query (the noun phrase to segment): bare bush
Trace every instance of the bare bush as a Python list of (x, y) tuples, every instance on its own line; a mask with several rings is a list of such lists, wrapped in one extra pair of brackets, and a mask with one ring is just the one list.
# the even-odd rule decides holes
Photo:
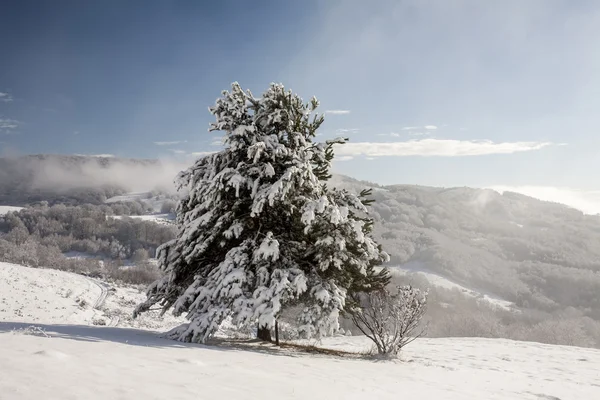
[(394, 356), (398, 354), (403, 347), (424, 334), (424, 328), (421, 328), (420, 322), (426, 310), (427, 293), (410, 286), (400, 286), (396, 288), (396, 293), (391, 292), (387, 289), (357, 295), (355, 300), (358, 305), (349, 311), (350, 315), (356, 327), (366, 336), (375, 343), (379, 355)]

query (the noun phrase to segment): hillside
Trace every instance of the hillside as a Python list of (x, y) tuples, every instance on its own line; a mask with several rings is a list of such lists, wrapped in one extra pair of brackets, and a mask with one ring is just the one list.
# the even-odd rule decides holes
[(600, 299), (597, 295), (600, 291), (600, 217), (585, 214), (567, 206), (542, 201), (519, 194), (507, 192), (501, 194), (492, 190), (465, 188), (436, 188), (404, 185), (380, 186), (338, 176), (333, 179), (335, 185), (353, 190), (369, 187), (374, 188), (372, 197), (376, 200), (372, 207), (372, 215), (376, 221), (376, 235), (392, 257), (391, 266), (403, 266), (404, 269), (434, 273), (467, 287), (514, 303), (518, 306), (552, 312), (572, 307), (589, 316), (600, 320)]
[[(134, 326), (123, 318), (116, 322), (117, 327), (92, 326), (91, 314), (128, 310), (127, 303), (133, 300), (130, 290), (118, 287), (106, 293), (105, 304), (98, 309), (75, 303), (76, 295), (83, 294), (90, 304), (102, 299), (102, 293), (85, 278), (62, 272), (0, 264), (0, 275), (3, 279), (2, 295), (27, 303), (26, 315), (17, 318), (11, 315), (11, 305), (3, 305), (5, 313), (0, 313), (0, 397), (13, 400), (62, 399), (66, 398), (105, 399), (135, 398), (152, 399), (238, 398), (287, 399), (362, 399), (366, 398), (397, 399), (400, 392), (403, 396), (433, 399), (594, 399), (600, 394), (596, 373), (600, 367), (600, 351), (596, 350), (492, 339), (419, 339), (407, 347), (398, 361), (374, 361), (355, 356), (315, 355), (298, 350), (241, 342), (232, 343), (219, 341), (209, 346), (186, 344), (158, 338), (155, 332), (147, 329), (165, 329), (169, 322), (154, 319), (155, 325)], [(364, 337), (340, 337), (327, 338), (319, 346), (340, 351), (363, 352), (370, 347)], [(62, 312), (50, 311), (48, 303)], [(62, 281), (62, 289), (54, 285)]]

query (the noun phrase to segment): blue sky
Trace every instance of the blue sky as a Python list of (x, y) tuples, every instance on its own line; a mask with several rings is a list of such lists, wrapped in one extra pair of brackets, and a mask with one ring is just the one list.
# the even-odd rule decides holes
[(327, 115), (321, 138), (348, 135), (351, 144), (339, 149), (335, 170), (352, 176), (382, 183), (408, 183), (448, 186), (546, 186), (600, 191), (600, 136), (597, 131), (600, 121), (600, 3), (595, 1), (543, 0), (518, 1), (434, 0), (244, 1), (63, 1), (24, 0), (2, 2), (0, 10), (0, 152), (6, 154), (54, 153), (69, 154), (109, 154), (132, 157), (175, 157), (216, 150), (218, 134), (206, 132), (211, 117), (206, 108), (235, 80), (258, 95), (273, 81), (283, 83), (306, 99), (317, 95)]

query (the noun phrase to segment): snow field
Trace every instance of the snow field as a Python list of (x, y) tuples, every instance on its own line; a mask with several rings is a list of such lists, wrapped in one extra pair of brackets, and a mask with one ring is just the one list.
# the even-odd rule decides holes
[[(595, 350), (488, 339), (421, 339), (407, 347), (401, 361), (376, 361), (301, 354), (255, 345), (256, 349), (245, 349), (184, 344), (157, 338), (151, 332), (117, 328), (87, 327), (46, 327), (47, 337), (8, 332), (1, 322), (0, 351), (4, 362), (0, 363), (0, 398), (13, 400), (63, 399), (187, 399), (210, 398), (245, 399), (390, 399), (407, 398), (456, 400), (461, 399), (597, 399), (600, 395), (599, 373), (600, 351)], [(329, 347), (348, 349), (364, 348), (361, 338), (330, 338), (323, 343)]]
[[(147, 328), (163, 331), (182, 321), (170, 316), (158, 320), (154, 310), (134, 322), (129, 319), (134, 307), (144, 296), (140, 289), (132, 287), (110, 289), (100, 311), (77, 306), (75, 298), (80, 297), (93, 304), (104, 295), (101, 289), (85, 277), (60, 271), (28, 268), (0, 262), (0, 384), (0, 400), (79, 399), (188, 399), (211, 398), (242, 399), (391, 399), (406, 398), (429, 399), (562, 399), (600, 399), (600, 350), (495, 339), (464, 338), (418, 339), (404, 349), (400, 360), (390, 361), (369, 360), (358, 357), (342, 357), (308, 354), (292, 349), (254, 343), (232, 346), (222, 343), (216, 346), (185, 344), (160, 338)], [(318, 346), (361, 353), (372, 346), (365, 337), (340, 337), (325, 338)], [(108, 320), (118, 320), (118, 328), (90, 326), (95, 311)], [(145, 329), (129, 329), (120, 326), (132, 326)]]
[(102, 289), (92, 281), (83, 276), (55, 270), (30, 268), (8, 263), (0, 262), (0, 321), (43, 323), (61, 323), (84, 324), (91, 323), (97, 312), (92, 307), (102, 293)]

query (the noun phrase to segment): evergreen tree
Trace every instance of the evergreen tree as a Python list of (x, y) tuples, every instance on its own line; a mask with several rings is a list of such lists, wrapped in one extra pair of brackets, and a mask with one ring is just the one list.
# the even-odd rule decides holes
[(166, 311), (172, 308), (175, 315), (187, 313), (188, 323), (171, 331), (168, 336), (183, 341), (204, 341), (214, 333), (225, 318), (230, 317), (235, 325), (257, 324), (270, 329), (285, 306), (301, 303), (306, 307), (299, 317), (300, 329), (310, 336), (330, 334), (338, 328), (338, 317), (353, 292), (382, 288), (390, 279), (386, 269), (377, 271), (373, 268), (390, 258), (370, 236), (372, 223), (367, 217), (368, 191), (356, 195), (344, 190), (329, 189), (327, 185), (334, 144), (344, 144), (345, 138), (315, 144), (316, 131), (325, 119), (315, 113), (319, 102), (314, 98), (307, 104), (280, 84), (272, 84), (262, 97), (257, 98), (234, 82), (231, 92), (226, 91), (209, 110), (216, 118), (209, 131), (225, 131), (225, 150), (200, 159), (178, 177), (179, 190), (187, 193), (177, 206), (178, 236), (157, 250), (159, 264), (165, 275), (148, 288), (146, 301), (137, 307), (136, 315), (158, 304)]

